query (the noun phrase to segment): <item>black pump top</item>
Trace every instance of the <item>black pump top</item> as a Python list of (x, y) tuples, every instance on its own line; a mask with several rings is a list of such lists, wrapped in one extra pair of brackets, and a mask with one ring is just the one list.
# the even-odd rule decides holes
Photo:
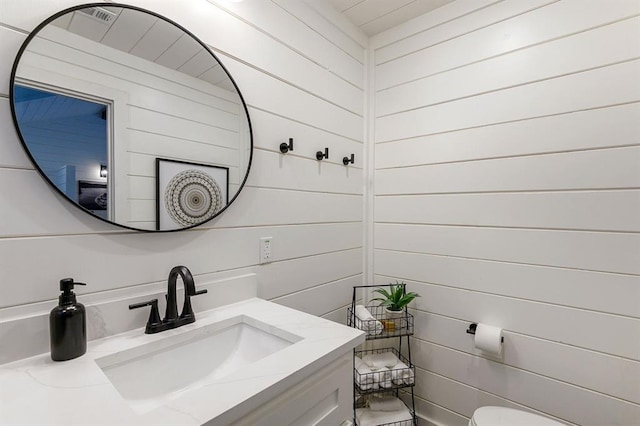
[(87, 285), (84, 283), (74, 282), (74, 278), (66, 278), (61, 280), (60, 281), (60, 289), (63, 293), (59, 297), (59, 305), (65, 305), (72, 304), (76, 303), (76, 294), (72, 291), (75, 285)]

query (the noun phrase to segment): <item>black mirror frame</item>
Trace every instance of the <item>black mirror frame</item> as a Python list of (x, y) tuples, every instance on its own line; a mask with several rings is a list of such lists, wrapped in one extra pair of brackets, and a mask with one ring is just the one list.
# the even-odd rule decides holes
[[(41, 176), (58, 194), (85, 213), (104, 222), (126, 229), (143, 232), (163, 233), (187, 230), (200, 226), (214, 219), (223, 213), (237, 198), (242, 191), (248, 178), (252, 163), (254, 147), (253, 138), (253, 130), (247, 105), (235, 81), (225, 66), (208, 46), (192, 33), (181, 25), (155, 12), (135, 6), (119, 3), (88, 3), (74, 6), (56, 13), (43, 21), (29, 34), (19, 49), (13, 64), (10, 76), (9, 99), (12, 118), (15, 129), (24, 150), (32, 163)], [(203, 47), (220, 65), (232, 83), (241, 101), (246, 116), (249, 133), (250, 150), (246, 173), (236, 193), (223, 208), (210, 218), (198, 224), (176, 229), (167, 230), (145, 229), (131, 227), (97, 216), (71, 199), (65, 194), (48, 178), (31, 153), (20, 130), (15, 109), (14, 89), (16, 73), (21, 57), (32, 39), (45, 27), (53, 21), (64, 15), (81, 9), (93, 7), (104, 7), (104, 6), (125, 8), (149, 14), (177, 27)]]

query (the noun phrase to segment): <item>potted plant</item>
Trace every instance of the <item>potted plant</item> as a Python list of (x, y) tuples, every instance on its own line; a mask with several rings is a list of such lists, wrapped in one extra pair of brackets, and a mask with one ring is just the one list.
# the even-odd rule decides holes
[(414, 292), (405, 293), (405, 282), (398, 283), (397, 280), (395, 284), (390, 284), (390, 289), (382, 288), (374, 290), (375, 293), (379, 293), (382, 297), (373, 298), (372, 301), (380, 301), (380, 306), (384, 306), (387, 318), (401, 318), (405, 307), (414, 299), (421, 296)]

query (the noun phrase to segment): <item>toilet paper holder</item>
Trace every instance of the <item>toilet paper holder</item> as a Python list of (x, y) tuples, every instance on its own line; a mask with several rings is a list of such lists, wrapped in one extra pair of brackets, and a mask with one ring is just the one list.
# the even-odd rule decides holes
[[(476, 323), (471, 323), (466, 331), (466, 333), (475, 335), (478, 324)], [(501, 337), (501, 342), (504, 342), (504, 337)]]

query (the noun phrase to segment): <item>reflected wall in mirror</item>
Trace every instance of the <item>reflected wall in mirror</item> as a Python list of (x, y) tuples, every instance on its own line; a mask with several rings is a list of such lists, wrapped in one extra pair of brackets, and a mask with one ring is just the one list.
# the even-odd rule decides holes
[[(235, 83), (224, 67), (206, 46), (185, 29), (158, 14), (128, 5), (109, 3), (79, 5), (61, 12), (44, 21), (27, 39), (18, 53), (12, 72), (10, 97), (13, 119), (25, 149), (38, 170), (52, 186), (81, 209), (103, 220), (131, 229), (169, 231), (197, 226), (220, 214), (235, 200), (247, 179), (252, 159), (252, 133), (247, 108)], [(189, 180), (172, 186), (172, 195), (162, 193), (157, 163), (162, 160), (193, 166), (193, 174), (185, 167)], [(160, 211), (173, 210), (175, 219), (159, 221)], [(219, 170), (225, 170), (225, 181), (221, 182)], [(220, 188), (224, 188), (227, 196), (220, 198)]]

